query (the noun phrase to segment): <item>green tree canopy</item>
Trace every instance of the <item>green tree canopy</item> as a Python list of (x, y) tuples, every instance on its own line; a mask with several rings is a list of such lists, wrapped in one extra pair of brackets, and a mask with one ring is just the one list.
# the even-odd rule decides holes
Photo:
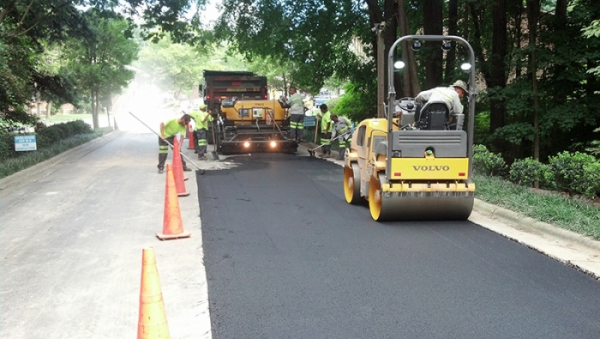
[(62, 102), (75, 102), (78, 95), (68, 73), (53, 73), (47, 65), (43, 65), (39, 56), (44, 54), (45, 50), (64, 43), (71, 39), (79, 39), (84, 42), (103, 39), (94, 35), (99, 32), (90, 29), (88, 19), (83, 13), (85, 9), (93, 8), (107, 17), (120, 13), (124, 14), (130, 29), (135, 25), (133, 20), (143, 20), (141, 35), (148, 39), (159, 39), (163, 34), (171, 33), (175, 41), (184, 41), (199, 45), (205, 44), (208, 38), (200, 23), (200, 12), (206, 4), (205, 0), (48, 0), (41, 1), (24, 0), (7, 0), (0, 3), (0, 91), (0, 110), (9, 119), (25, 121), (31, 118), (26, 112), (26, 105), (35, 100), (36, 94), (41, 93), (43, 97)]

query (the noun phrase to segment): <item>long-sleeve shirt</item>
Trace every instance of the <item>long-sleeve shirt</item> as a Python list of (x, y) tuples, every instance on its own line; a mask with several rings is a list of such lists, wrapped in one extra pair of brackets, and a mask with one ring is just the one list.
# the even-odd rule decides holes
[(334, 135), (331, 136), (335, 138), (335, 135), (341, 135), (349, 131), (351, 131), (350, 130), (352, 126), (349, 120), (346, 118), (342, 116), (338, 116), (338, 121), (334, 123)]
[(298, 93), (295, 93), (289, 97), (287, 101), (290, 105), (289, 112), (289, 114), (304, 114), (304, 104), (302, 95)]
[(427, 102), (427, 104), (435, 102), (441, 102), (445, 103), (451, 115), (460, 114), (463, 112), (463, 106), (461, 102), (457, 92), (453, 87), (438, 87), (430, 90), (420, 92), (415, 99), (416, 101), (423, 102)]

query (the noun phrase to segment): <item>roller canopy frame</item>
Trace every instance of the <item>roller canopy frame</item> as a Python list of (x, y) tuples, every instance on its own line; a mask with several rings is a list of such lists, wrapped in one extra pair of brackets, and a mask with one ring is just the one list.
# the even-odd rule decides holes
[[(469, 89), (467, 99), (469, 104), (468, 109), (467, 157), (471, 160), (473, 156), (473, 136), (474, 126), (475, 104), (477, 93), (475, 86), (476, 80), (475, 59), (475, 55), (472, 47), (464, 38), (450, 35), (407, 35), (396, 40), (389, 50), (388, 57), (388, 70), (389, 88), (387, 102), (388, 136), (388, 145), (393, 145), (393, 128), (394, 104), (396, 97), (396, 92), (394, 86), (394, 57), (397, 46), (406, 41), (420, 40), (425, 41), (453, 41), (459, 43), (467, 48), (469, 56), (469, 62), (471, 65), (469, 72)], [(388, 147), (387, 152), (386, 169), (385, 176), (390, 179), (391, 162), (392, 156), (392, 148)], [(469, 161), (469, 176), (471, 176), (472, 170), (472, 161)], [(409, 63), (405, 62), (406, 66)]]

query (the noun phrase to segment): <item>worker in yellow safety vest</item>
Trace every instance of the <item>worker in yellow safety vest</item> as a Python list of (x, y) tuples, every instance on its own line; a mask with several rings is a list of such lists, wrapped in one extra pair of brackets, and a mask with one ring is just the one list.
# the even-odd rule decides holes
[(290, 87), (289, 92), (291, 97), (287, 98), (283, 98), (283, 100), (289, 107), (288, 112), (290, 119), (290, 137), (294, 139), (299, 142), (304, 141), (304, 124), (305, 110), (303, 98), (301, 94), (297, 93), (297, 89), (294, 87)]
[[(158, 173), (163, 173), (166, 160), (168, 156), (169, 142), (172, 146), (174, 143), (174, 139), (178, 133), (180, 136), (180, 145), (183, 141), (183, 137), (187, 127), (191, 119), (190, 115), (185, 114), (180, 118), (167, 121), (160, 124), (159, 151)], [(181, 156), (182, 168), (186, 171), (191, 171), (191, 169), (187, 167), (186, 163)]]
[(319, 157), (324, 158), (331, 158), (331, 137), (333, 129), (333, 122), (331, 118), (331, 114), (328, 110), (328, 106), (325, 104), (320, 105), (320, 113), (318, 113), (317, 118), (321, 120), (321, 135), (320, 142), (322, 150), (322, 154), (319, 155)]
[(213, 122), (213, 118), (206, 110), (206, 104), (199, 104), (199, 110), (190, 113), (191, 118), (195, 120), (195, 134), (197, 142), (195, 151), (198, 155), (198, 160), (207, 160), (205, 154), (207, 149), (208, 141), (207, 139), (209, 122)]
[(339, 148), (339, 152), (337, 160), (343, 160), (346, 150), (350, 144), (352, 136), (352, 125), (350, 121), (346, 118), (335, 114), (331, 114), (331, 119), (334, 124), (332, 135), (332, 139), (337, 137)]

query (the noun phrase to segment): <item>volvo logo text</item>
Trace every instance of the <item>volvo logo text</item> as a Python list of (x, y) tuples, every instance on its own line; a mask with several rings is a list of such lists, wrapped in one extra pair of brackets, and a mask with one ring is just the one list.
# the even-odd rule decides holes
[(413, 166), (413, 169), (416, 171), (449, 171), (450, 167), (448, 166)]

